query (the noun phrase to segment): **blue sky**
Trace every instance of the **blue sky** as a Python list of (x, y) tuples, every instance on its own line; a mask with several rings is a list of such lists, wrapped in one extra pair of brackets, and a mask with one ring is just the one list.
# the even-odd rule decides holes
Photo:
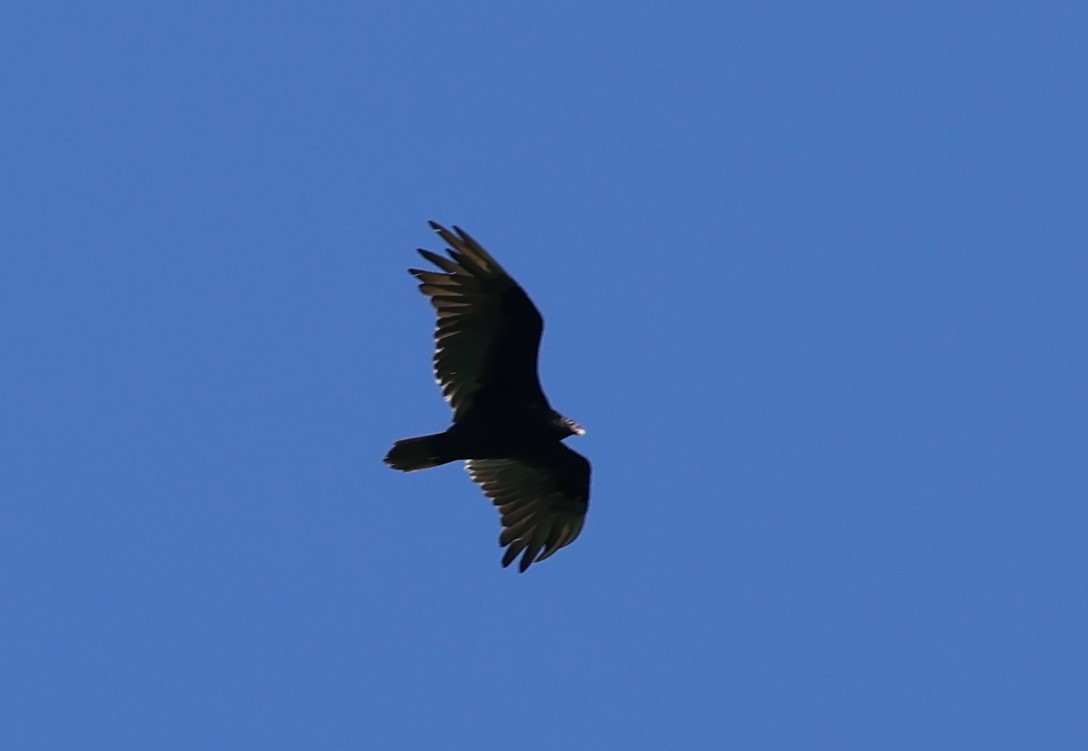
[[(403, 3), (13, 3), (0, 22), (0, 196), (3, 469), (0, 473), (0, 746), (15, 749), (416, 749), (420, 748), (1083, 749), (1088, 742), (1087, 437), (1088, 11), (1077, 3), (442, 4)], [(527, 289), (547, 319), (540, 371), (553, 405), (590, 429), (569, 443), (595, 466), (591, 512), (580, 540), (524, 575), (499, 568), (498, 516), (457, 465), (403, 476), (380, 462), (394, 439), (444, 428), (449, 413), (429, 375), (431, 311), (406, 272), (418, 245), (437, 249), (427, 218), (469, 229)]]

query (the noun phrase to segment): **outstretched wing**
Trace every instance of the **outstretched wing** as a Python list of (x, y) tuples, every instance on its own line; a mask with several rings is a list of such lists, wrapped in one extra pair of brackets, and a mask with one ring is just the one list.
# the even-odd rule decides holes
[(455, 225), (453, 233), (434, 221), (429, 224), (449, 246), (447, 258), (424, 249), (417, 251), (445, 273), (410, 268), (409, 272), (420, 280), (419, 289), (429, 297), (437, 312), (436, 347), (434, 358), (435, 377), (452, 408), (455, 421), (473, 406), (485, 403), (496, 409), (546, 402), (539, 382), (537, 361), (543, 321), (535, 306), (523, 290), (488, 253), (467, 233)]
[(498, 508), (503, 528), (499, 538), (500, 545), (507, 548), (501, 564), (506, 567), (522, 553), (519, 569), (523, 572), (532, 564), (550, 557), (558, 550), (574, 541), (582, 530), (589, 503), (590, 465), (585, 458), (558, 441), (537, 450), (508, 459), (474, 459), (466, 462), (466, 468), (472, 478)]

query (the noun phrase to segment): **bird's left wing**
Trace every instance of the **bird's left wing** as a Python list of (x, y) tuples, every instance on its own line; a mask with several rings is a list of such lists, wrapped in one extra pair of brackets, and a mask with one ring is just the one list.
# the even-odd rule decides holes
[(508, 459), (474, 459), (466, 462), (466, 468), (472, 478), (498, 508), (503, 528), (499, 538), (500, 545), (507, 548), (501, 564), (506, 567), (522, 554), (518, 569), (523, 572), (533, 563), (544, 560), (575, 540), (581, 532), (588, 508), (591, 466), (583, 456), (557, 442)]
[(437, 313), (435, 337), (434, 374), (457, 419), (476, 405), (486, 402), (496, 409), (519, 409), (534, 405), (548, 406), (538, 378), (537, 362), (543, 322), (538, 310), (524, 291), (480, 244), (458, 226), (452, 232), (432, 221), (431, 228), (450, 245), (447, 258), (421, 248), (418, 252), (443, 272), (419, 269), (408, 270), (421, 282), (419, 289), (429, 297)]

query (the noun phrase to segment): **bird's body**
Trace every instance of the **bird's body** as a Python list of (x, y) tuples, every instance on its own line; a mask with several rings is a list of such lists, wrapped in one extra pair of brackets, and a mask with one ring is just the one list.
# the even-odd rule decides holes
[[(520, 413), (471, 412), (442, 433), (398, 441), (397, 446), (421, 440), (426, 447), (429, 467), (459, 460), (494, 458), (508, 458), (532, 449), (536, 446), (553, 442), (562, 438), (561, 427), (557, 429), (549, 422), (550, 416), (527, 410)], [(412, 466), (398, 466), (396, 445), (387, 460), (394, 468), (410, 471), (416, 468)]]
[(450, 246), (448, 258), (420, 249), (419, 253), (445, 273), (410, 268), (437, 311), (435, 376), (453, 410), (453, 424), (445, 432), (397, 441), (384, 460), (392, 467), (407, 472), (465, 459), (470, 475), (498, 507), (504, 529), (499, 542), (507, 548), (503, 561), (504, 567), (521, 554), (520, 571), (575, 540), (581, 529), (588, 506), (590, 467), (588, 461), (562, 444), (564, 438), (585, 433), (580, 427), (551, 408), (540, 387), (536, 360), (544, 321), (526, 293), (472, 237), (456, 226), (453, 233), (432, 222), (431, 226)]

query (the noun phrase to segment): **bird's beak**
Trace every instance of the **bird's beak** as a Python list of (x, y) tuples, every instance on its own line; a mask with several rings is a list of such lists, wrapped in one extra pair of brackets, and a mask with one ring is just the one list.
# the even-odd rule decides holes
[(586, 429), (574, 422), (571, 426), (572, 431), (579, 436), (583, 436), (587, 433)]

